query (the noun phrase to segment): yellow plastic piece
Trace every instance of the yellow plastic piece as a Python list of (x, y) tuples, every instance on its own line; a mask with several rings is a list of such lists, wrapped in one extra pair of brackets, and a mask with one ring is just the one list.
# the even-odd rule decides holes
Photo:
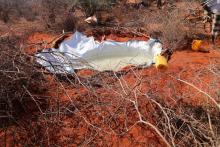
[(200, 48), (202, 43), (202, 40), (193, 40), (192, 45), (192, 50), (197, 51), (199, 51)]
[(168, 64), (167, 59), (163, 56), (159, 54), (159, 55), (156, 56), (155, 61), (156, 63), (155, 64), (156, 68), (162, 70), (160, 69), (164, 70), (162, 69), (167, 69), (168, 68)]

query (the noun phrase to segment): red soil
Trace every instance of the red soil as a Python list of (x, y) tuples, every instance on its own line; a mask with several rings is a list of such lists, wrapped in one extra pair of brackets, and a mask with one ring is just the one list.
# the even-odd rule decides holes
[(42, 50), (42, 46), (43, 48), (47, 48), (51, 46), (49, 45), (53, 42), (52, 41), (57, 37), (52, 35), (40, 33), (35, 33), (31, 35), (28, 37), (24, 39), (28, 41), (26, 42), (28, 46), (29, 47), (25, 48), (24, 52), (28, 53), (29, 54), (33, 54), (40, 50)]
[[(207, 106), (211, 104), (210, 100), (203, 94), (199, 93), (196, 89), (184, 83), (177, 80), (178, 78), (193, 84), (200, 89), (206, 92), (220, 103), (219, 88), (220, 90), (220, 77), (214, 73), (220, 70), (220, 51), (211, 48), (209, 53), (192, 52), (190, 48), (183, 51), (175, 51), (170, 61), (168, 70), (164, 71), (159, 71), (154, 66), (141, 69), (134, 69), (134, 67), (127, 67), (121, 71), (128, 72), (120, 77), (121, 84), (111, 73), (105, 72), (99, 74), (90, 70), (82, 70), (76, 73), (82, 81), (90, 80), (93, 87), (94, 93), (78, 83), (77, 78), (75, 84), (71, 84), (65, 81), (57, 82), (52, 75), (45, 75), (46, 80), (45, 83), (48, 88), (47, 96), (51, 97), (50, 104), (55, 106), (57, 101), (55, 103), (54, 99), (59, 99), (60, 104), (75, 112), (73, 113), (60, 114), (54, 121), (59, 122), (57, 126), (53, 126), (48, 122), (47, 127), (43, 127), (39, 120), (39, 124), (32, 122), (31, 126), (35, 128), (42, 126), (38, 131), (45, 130), (48, 135), (42, 134), (44, 145), (73, 146), (83, 145), (106, 146), (165, 146), (163, 140), (148, 126), (141, 124), (134, 125), (138, 120), (138, 116), (131, 102), (125, 100), (120, 97), (120, 94), (125, 96), (125, 93), (129, 93), (130, 89), (136, 90), (140, 111), (147, 121), (156, 124), (157, 120), (155, 120), (154, 114), (157, 109), (149, 102), (151, 101), (142, 95), (147, 93), (149, 97), (158, 96), (159, 101), (171, 107), (175, 107), (180, 105), (187, 104), (194, 106)], [(108, 39), (112, 39), (118, 41), (126, 41), (132, 39), (147, 40), (147, 37), (140, 36), (136, 36), (129, 34), (125, 38), (125, 34), (116, 35), (111, 33), (104, 36)], [(28, 43), (38, 43), (43, 41), (50, 42), (54, 39), (54, 36), (46, 34), (35, 33), (28, 38)], [(28, 133), (23, 130), (16, 130), (24, 133), (22, 137), (16, 139), (20, 141), (25, 141), (25, 137), (29, 137), (33, 132)], [(25, 50), (29, 54), (35, 53), (37, 49), (33, 45)], [(9, 145), (10, 146), (13, 139), (11, 137), (14, 133), (7, 133)], [(73, 106), (69, 106), (71, 101), (81, 111), (77, 111)], [(17, 127), (12, 127), (6, 132), (12, 132)], [(135, 93), (131, 93), (130, 99), (134, 99)], [(3, 142), (4, 134), (0, 138), (0, 142)], [(95, 36), (101, 41), (102, 36)], [(137, 85), (141, 77), (142, 79), (141, 83)], [(88, 36), (94, 33), (89, 31)], [(126, 126), (131, 129), (126, 131)], [(122, 83), (124, 89), (120, 88)], [(102, 84), (106, 83), (107, 87)], [(45, 136), (50, 136), (50, 138), (44, 137)]]
[(97, 39), (96, 40), (102, 41), (100, 40), (112, 40), (120, 42), (125, 42), (131, 40), (139, 40), (146, 41), (150, 38), (147, 36), (143, 36), (143, 34), (137, 34), (129, 32), (126, 30), (113, 30), (115, 29), (102, 30), (98, 29), (97, 31), (95, 28), (95, 30), (84, 32), (89, 36), (93, 36)]

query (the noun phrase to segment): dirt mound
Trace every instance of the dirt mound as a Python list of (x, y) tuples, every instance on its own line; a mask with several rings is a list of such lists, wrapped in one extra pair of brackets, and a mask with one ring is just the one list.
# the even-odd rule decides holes
[[(103, 29), (96, 29), (88, 30), (83, 33), (87, 35), (88, 36), (93, 36), (97, 41), (112, 40), (120, 42), (123, 42), (131, 40), (138, 40), (145, 41), (149, 40), (149, 36), (147, 36), (141, 33), (135, 32), (129, 32), (128, 30), (122, 29), (121, 30), (117, 29), (107, 28)], [(33, 54), (45, 48), (49, 48), (52, 47), (52, 43), (59, 38), (63, 34), (59, 35), (53, 35), (41, 33), (36, 32), (38, 33), (34, 33), (23, 40), (28, 44), (28, 48), (27, 46), (24, 51), (25, 52), (29, 54)], [(69, 33), (65, 36), (68, 36), (64, 39), (67, 39), (73, 34)]]
[[(209, 53), (192, 52), (189, 48), (182, 51), (176, 51), (170, 61), (168, 71), (158, 71), (154, 66), (147, 68), (128, 67), (118, 72), (106, 71), (102, 72), (98, 72), (90, 70), (81, 70), (72, 75), (61, 75), (45, 74), (46, 79), (45, 84), (48, 89), (48, 94), (50, 106), (45, 114), (39, 116), (38, 120), (26, 121), (29, 119), (19, 120), (21, 127), (13, 126), (5, 131), (1, 129), (0, 144), (4, 145), (5, 139), (9, 146), (14, 143), (19, 146), (23, 145), (70, 146), (164, 146), (169, 145), (165, 142), (179, 146), (188, 146), (202, 144), (213, 145), (212, 141), (216, 139), (212, 134), (213, 130), (219, 134), (219, 111), (213, 102), (210, 97), (220, 103), (219, 89), (220, 85), (220, 52), (211, 48)], [(96, 40), (110, 39), (118, 41), (126, 41), (131, 39), (144, 40), (148, 40), (148, 37), (139, 35), (132, 33), (124, 33), (115, 30), (107, 31), (101, 31), (93, 30), (85, 34), (95, 36)], [(41, 48), (34, 45), (43, 42), (51, 42), (55, 37), (50, 35), (35, 33), (28, 38), (28, 42), (32, 45), (25, 49), (26, 53), (32, 54)], [(212, 127), (209, 126), (211, 120)], [(206, 136), (212, 136), (210, 139)]]
[(104, 28), (102, 29), (97, 29), (89, 30), (85, 32), (86, 35), (95, 37), (95, 39), (100, 41), (105, 40), (112, 40), (120, 42), (123, 42), (131, 40), (136, 40), (145, 41), (149, 40), (149, 36), (148, 36), (143, 33), (133, 31), (135, 32), (130, 31), (132, 30), (121, 28), (114, 28), (116, 29), (108, 28)]

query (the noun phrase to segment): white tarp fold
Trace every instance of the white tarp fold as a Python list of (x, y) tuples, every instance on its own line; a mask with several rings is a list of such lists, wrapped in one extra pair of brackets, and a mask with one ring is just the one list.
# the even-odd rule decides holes
[(73, 73), (75, 69), (82, 69), (86, 68), (93, 69), (101, 71), (106, 70), (119, 70), (124, 67), (128, 65), (144, 65), (148, 66), (154, 63), (154, 58), (156, 55), (161, 53), (162, 49), (162, 44), (155, 39), (150, 39), (147, 41), (138, 41), (118, 42), (109, 40), (101, 42), (95, 41), (93, 37), (88, 37), (84, 35), (79, 32), (75, 32), (73, 36), (69, 39), (61, 43), (59, 49), (55, 49), (53, 48), (49, 49), (45, 49), (41, 52), (36, 54), (36, 61), (43, 66), (48, 70), (53, 73)]

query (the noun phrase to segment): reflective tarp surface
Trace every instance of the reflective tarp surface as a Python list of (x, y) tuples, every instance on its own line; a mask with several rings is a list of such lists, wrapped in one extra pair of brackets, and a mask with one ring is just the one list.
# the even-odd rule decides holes
[(204, 6), (205, 5), (209, 8), (212, 13), (220, 14), (220, 0), (207, 0), (204, 2)]
[(73, 73), (75, 69), (93, 69), (101, 71), (108, 70), (119, 70), (124, 67), (128, 65), (143, 65), (147, 66), (151, 65), (154, 61), (154, 57), (158, 54), (160, 54), (162, 50), (162, 44), (155, 39), (151, 39), (151, 38), (147, 41), (140, 41), (134, 40), (126, 42), (118, 42), (110, 40), (99, 42), (95, 41), (94, 37), (88, 37), (79, 32), (75, 32), (71, 38), (65, 41), (63, 41), (58, 49), (50, 48), (52, 49), (45, 49), (41, 52), (36, 54), (36, 61), (43, 66), (48, 70), (53, 73)]

